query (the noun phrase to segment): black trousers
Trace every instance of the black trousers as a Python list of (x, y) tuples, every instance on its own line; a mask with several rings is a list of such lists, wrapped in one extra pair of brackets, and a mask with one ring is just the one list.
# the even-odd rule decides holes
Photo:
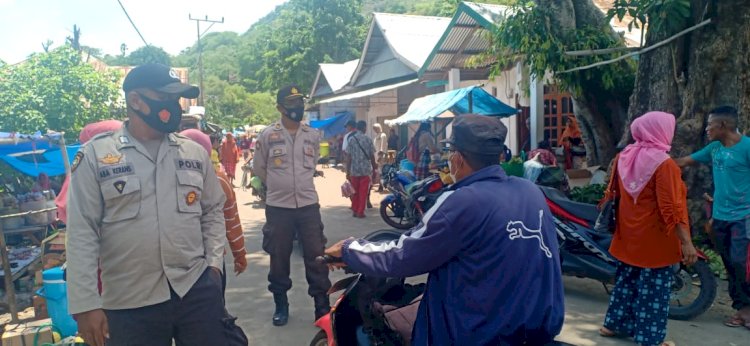
[(750, 239), (748, 239), (750, 230), (750, 219), (736, 221), (727, 221), (713, 220), (713, 228), (715, 239), (717, 249), (721, 256), (727, 272), (729, 281), (729, 293), (733, 302), (732, 307), (737, 310), (750, 306), (750, 283), (746, 279), (746, 272)]
[(208, 268), (182, 299), (173, 292), (170, 300), (166, 302), (141, 308), (118, 310), (105, 310), (111, 335), (106, 346), (171, 346), (173, 338), (177, 346), (222, 345), (228, 345), (225, 323), (226, 316), (222, 294), (221, 278), (219, 274)]
[(320, 212), (320, 207), (317, 203), (309, 206), (293, 209), (266, 206), (265, 212), (267, 221), (263, 228), (263, 248), (270, 256), (269, 290), (273, 293), (285, 293), (293, 286), (290, 277), (290, 262), (295, 232), (302, 246), (306, 278), (309, 286), (308, 291), (309, 296), (325, 296), (331, 285), (328, 275), (328, 268), (324, 265), (317, 263), (315, 258), (324, 254), (325, 247), (327, 240), (324, 235)]

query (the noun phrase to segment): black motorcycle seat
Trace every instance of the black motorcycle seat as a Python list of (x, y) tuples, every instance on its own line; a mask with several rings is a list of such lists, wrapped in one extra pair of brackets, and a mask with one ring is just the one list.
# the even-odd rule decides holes
[(599, 212), (596, 206), (594, 205), (576, 202), (571, 200), (559, 190), (554, 188), (543, 186), (539, 186), (546, 197), (566, 211), (575, 216), (593, 224), (599, 216)]

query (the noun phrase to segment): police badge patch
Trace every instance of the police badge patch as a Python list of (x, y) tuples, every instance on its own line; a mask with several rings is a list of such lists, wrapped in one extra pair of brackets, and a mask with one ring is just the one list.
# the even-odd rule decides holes
[(74, 172), (78, 166), (81, 162), (84, 156), (83, 152), (79, 150), (75, 155), (73, 160), (71, 164), (71, 172)]
[(123, 191), (126, 184), (126, 182), (121, 180), (117, 181), (113, 184), (116, 190), (117, 190), (121, 195)]

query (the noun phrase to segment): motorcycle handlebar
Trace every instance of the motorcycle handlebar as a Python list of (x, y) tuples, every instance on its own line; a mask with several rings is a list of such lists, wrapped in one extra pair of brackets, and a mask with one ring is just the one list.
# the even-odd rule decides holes
[(327, 255), (322, 255), (324, 256), (319, 256), (315, 258), (315, 261), (320, 264), (325, 264), (342, 263), (343, 259), (339, 257), (335, 257)]

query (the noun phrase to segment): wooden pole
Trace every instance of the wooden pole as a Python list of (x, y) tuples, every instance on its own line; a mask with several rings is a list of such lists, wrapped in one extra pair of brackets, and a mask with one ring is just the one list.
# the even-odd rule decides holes
[(63, 160), (65, 171), (66, 177), (70, 178), (71, 172), (71, 168), (68, 154), (64, 137), (64, 133), (62, 133), (60, 138), (59, 145), (61, 152)]
[(0, 253), (4, 275), (4, 284), (6, 292), (6, 297), (11, 316), (11, 320), (13, 324), (19, 323), (18, 315), (18, 311), (16, 303), (15, 287), (14, 286), (6, 241), (1, 222), (0, 223)]

